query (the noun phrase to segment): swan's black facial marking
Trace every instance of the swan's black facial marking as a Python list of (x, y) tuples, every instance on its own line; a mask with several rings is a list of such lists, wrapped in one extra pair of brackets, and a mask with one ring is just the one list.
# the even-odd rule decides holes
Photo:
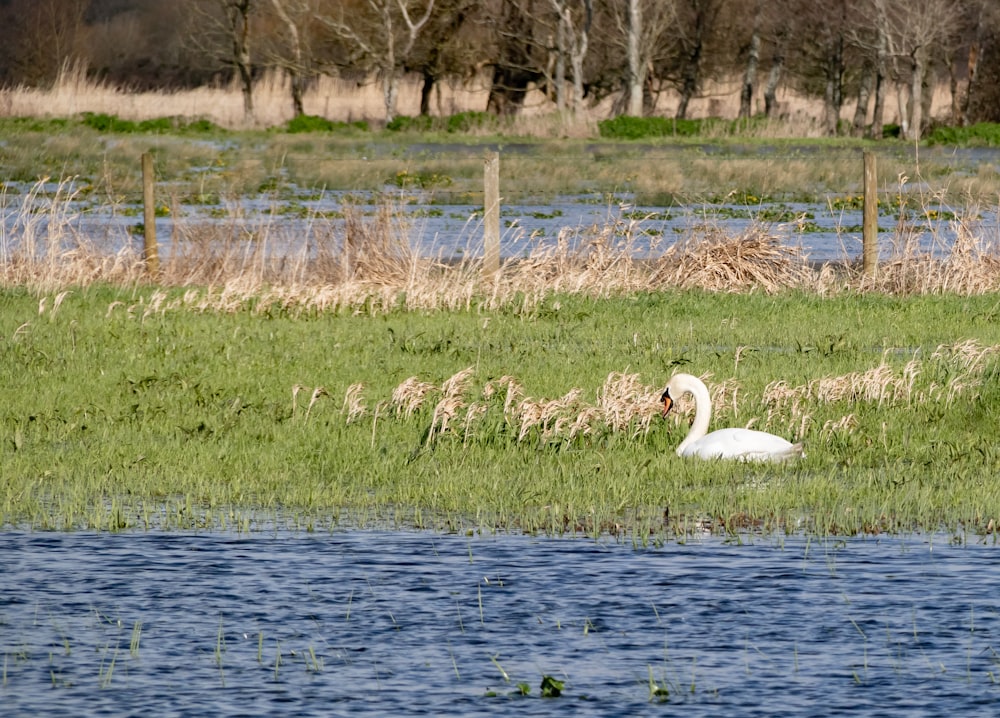
[(669, 390), (668, 389), (663, 392), (659, 400), (663, 403), (662, 417), (666, 418), (669, 412), (673, 405), (673, 401), (669, 394)]

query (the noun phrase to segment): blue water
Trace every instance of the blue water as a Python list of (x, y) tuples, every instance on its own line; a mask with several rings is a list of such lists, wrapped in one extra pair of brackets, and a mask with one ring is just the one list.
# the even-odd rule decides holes
[[(750, 227), (762, 227), (782, 245), (797, 249), (812, 263), (853, 261), (862, 254), (861, 208), (836, 209), (825, 203), (768, 202), (752, 205), (656, 206), (636, 205), (628, 192), (610, 198), (601, 194), (557, 196), (543, 200), (516, 196), (502, 198), (500, 251), (503, 258), (517, 258), (556, 247), (561, 240), (570, 250), (585, 250), (599, 237), (637, 257), (658, 257), (671, 245), (719, 232), (736, 237)], [(175, 238), (206, 224), (215, 225), (221, 238), (228, 231), (250, 251), (266, 236), (268, 252), (297, 256), (344, 233), (344, 221), (338, 218), (348, 204), (371, 221), (387, 202), (397, 219), (395, 230), (418, 255), (452, 260), (482, 255), (482, 214), (480, 205), (454, 203), (449, 193), (388, 189), (383, 193), (329, 192), (317, 198), (312, 191), (301, 191), (301, 199), (277, 199), (264, 195), (241, 198), (237, 204), (184, 206), (181, 218), (163, 217), (156, 220), (161, 256), (174, 252)], [(141, 207), (114, 208), (66, 200), (53, 211), (48, 198), (31, 196), (29, 185), (10, 184), (0, 202), (0, 256), (14, 251), (30, 238), (33, 247), (47, 248), (49, 235), (114, 254), (126, 245), (141, 248)], [(1000, 214), (995, 207), (977, 209), (974, 215), (964, 216), (961, 209), (932, 205), (941, 214), (930, 218), (911, 212), (908, 221), (915, 240), (908, 252), (916, 250), (941, 256), (947, 253), (957, 235), (956, 217), (962, 217), (983, 250), (994, 250), (1000, 238)], [(879, 217), (881, 257), (889, 260), (899, 237), (896, 214), (884, 206)]]
[[(465, 537), (427, 533), (356, 531), (330, 534), (0, 533), (0, 712), (6, 716), (402, 715), (660, 715), (731, 716), (910, 715), (992, 715), (1000, 694), (997, 547), (952, 544), (941, 536), (834, 540), (759, 537), (737, 544), (709, 538), (639, 550), (617, 543), (515, 536)], [(543, 699), (540, 688), (544, 675), (563, 681), (562, 696)], [(650, 678), (667, 693), (650, 700)]]

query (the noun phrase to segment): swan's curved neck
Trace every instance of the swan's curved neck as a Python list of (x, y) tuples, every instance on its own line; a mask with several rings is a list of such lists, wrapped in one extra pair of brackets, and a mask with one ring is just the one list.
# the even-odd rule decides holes
[(676, 375), (673, 382), (677, 391), (677, 398), (688, 392), (694, 396), (696, 407), (695, 417), (690, 429), (685, 438), (677, 448), (677, 453), (681, 455), (688, 445), (702, 438), (707, 434), (710, 422), (711, 410), (711, 399), (707, 388), (702, 381), (693, 376), (687, 375)]

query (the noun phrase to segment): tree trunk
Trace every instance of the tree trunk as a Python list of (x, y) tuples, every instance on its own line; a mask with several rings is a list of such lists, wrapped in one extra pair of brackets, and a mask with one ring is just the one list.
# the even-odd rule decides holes
[(286, 67), (289, 77), (294, 116), (304, 115), (303, 92), (303, 56), (301, 40), (298, 28), (287, 12), (281, 0), (270, 0), (276, 13), (285, 25), (288, 34), (292, 58)]
[(689, 103), (697, 91), (700, 78), (700, 65), (704, 42), (705, 26), (706, 20), (703, 8), (699, 5), (696, 11), (693, 33), (693, 39), (687, 50), (684, 65), (682, 69), (682, 79), (680, 91), (680, 100), (675, 115), (676, 119), (686, 119)]
[(571, 21), (570, 11), (568, 7), (564, 10), (567, 19), (567, 28), (571, 34), (571, 53), (570, 57), (573, 75), (573, 87), (572, 110), (575, 115), (583, 112), (584, 96), (584, 72), (583, 65), (588, 51), (589, 41), (589, 35), (592, 19), (592, 5), (591, 0), (584, 0), (585, 17), (582, 26), (579, 31), (575, 30)]
[(759, 64), (760, 44), (761, 44), (759, 32), (755, 21), (750, 43), (743, 85), (741, 93), (741, 102), (738, 117), (742, 119), (749, 119), (752, 114), (753, 91)]
[(967, 78), (964, 91), (960, 93), (957, 121), (961, 126), (967, 126), (969, 122), (969, 108), (974, 86), (977, 78), (981, 46), (977, 40), (971, 44), (969, 48), (967, 67)]
[(563, 112), (566, 108), (566, 57), (568, 53), (568, 36), (570, 31), (567, 27), (567, 20), (560, 11), (557, 26), (557, 44), (555, 58), (555, 68), (553, 76), (557, 112)]
[(921, 101), (922, 105), (921, 118), (921, 138), (923, 135), (923, 130), (928, 128), (932, 121), (933, 90), (937, 82), (937, 76), (933, 65), (925, 65), (923, 75)]
[(826, 68), (826, 83), (824, 97), (824, 126), (827, 134), (832, 136), (837, 134), (841, 107), (843, 103), (842, 91), (843, 71), (843, 37), (839, 34), (832, 42), (828, 50)]
[(776, 98), (776, 92), (783, 72), (783, 68), (785, 59), (783, 46), (784, 38), (779, 38), (779, 44), (776, 48), (772, 57), (772, 62), (768, 75), (768, 79), (764, 90), (765, 114), (769, 119), (775, 119), (778, 115), (778, 104)]
[(435, 76), (425, 67), (422, 73), (422, 79), (420, 99), (420, 116), (428, 116), (430, 112), (431, 97), (435, 86)]
[(880, 29), (875, 62), (875, 79), (873, 117), (869, 136), (873, 139), (879, 140), (883, 138), (884, 115), (887, 89), (887, 41), (884, 33)]
[(539, 79), (534, 73), (519, 71), (507, 67), (495, 66), (490, 90), (487, 102), (487, 110), (500, 116), (511, 116), (517, 113), (523, 106), (528, 90), (528, 86)]
[(395, 117), (397, 92), (396, 81), (396, 67), (395, 44), (392, 15), (389, 0), (382, 0), (382, 28), (386, 35), (386, 51), (382, 65), (383, 96), (385, 109), (386, 123), (392, 122)]
[(247, 122), (252, 122), (254, 115), (254, 109), (249, 36), (249, 16), (251, 0), (238, 0), (226, 6), (231, 34), (234, 64), (240, 79), (244, 108), (244, 117)]
[(626, 113), (631, 116), (639, 117), (643, 115), (643, 89), (645, 72), (640, 57), (640, 40), (642, 32), (641, 0), (628, 0), (627, 59), (628, 57), (627, 83), (628, 100)]
[(923, 87), (925, 68), (923, 48), (918, 48), (911, 56), (910, 62), (911, 66), (910, 97), (909, 131), (906, 135), (906, 139), (917, 142), (921, 137), (923, 118)]
[(851, 134), (855, 137), (862, 137), (865, 133), (868, 107), (870, 103), (873, 87), (875, 83), (875, 69), (873, 64), (869, 62), (864, 65), (858, 88), (857, 103), (852, 124)]
[(518, 3), (512, 2), (502, 2), (503, 14), (497, 25), (508, 29), (500, 38), (498, 50), (498, 59), (494, 65), (491, 85), (487, 101), (487, 110), (501, 116), (510, 116), (515, 114), (522, 108), (530, 84), (543, 78), (541, 72), (525, 69), (536, 66), (531, 56), (531, 45), (521, 38), (530, 37), (532, 19), (526, 16)]

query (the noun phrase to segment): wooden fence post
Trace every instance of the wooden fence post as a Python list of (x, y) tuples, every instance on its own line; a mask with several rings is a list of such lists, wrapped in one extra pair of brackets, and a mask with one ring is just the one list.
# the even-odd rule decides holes
[(863, 274), (868, 277), (873, 277), (877, 271), (878, 253), (878, 221), (876, 165), (875, 154), (867, 149), (863, 154), (864, 165), (863, 230)]
[(500, 213), (499, 180), (499, 152), (491, 152), (487, 154), (484, 166), (484, 256), (483, 273), (487, 276), (493, 276), (499, 271)]
[(158, 252), (155, 223), (155, 198), (154, 189), (155, 179), (153, 157), (151, 153), (147, 152), (142, 154), (142, 172), (144, 215), (144, 258), (148, 275), (155, 280), (158, 276), (159, 270)]

